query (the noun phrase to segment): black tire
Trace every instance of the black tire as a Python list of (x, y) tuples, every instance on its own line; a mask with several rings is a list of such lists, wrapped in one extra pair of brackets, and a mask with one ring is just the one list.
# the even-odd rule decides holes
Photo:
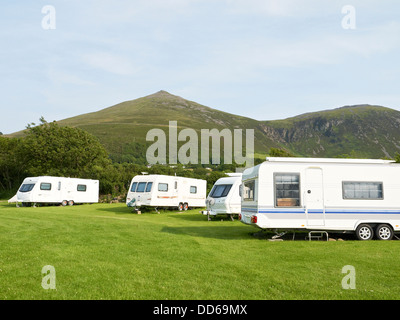
[(68, 202), (68, 206), (73, 206), (74, 205), (74, 201), (73, 200), (69, 200)]
[(61, 203), (62, 206), (67, 206), (68, 202), (67, 200), (63, 200)]
[(178, 208), (179, 211), (182, 211), (183, 209), (183, 203), (179, 203)]
[(188, 210), (188, 203), (184, 203), (183, 206), (183, 210), (186, 211)]
[(376, 237), (379, 240), (391, 240), (393, 237), (394, 232), (390, 225), (386, 224), (381, 224), (377, 226), (375, 231)]
[(357, 227), (356, 231), (356, 235), (359, 240), (363, 240), (363, 241), (372, 239), (374, 235), (374, 231), (372, 227), (370, 225), (366, 224), (361, 224)]

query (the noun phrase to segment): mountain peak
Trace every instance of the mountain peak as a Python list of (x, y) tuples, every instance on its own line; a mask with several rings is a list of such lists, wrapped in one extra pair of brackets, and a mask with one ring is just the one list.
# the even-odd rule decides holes
[(153, 94), (156, 95), (172, 95), (170, 93), (164, 90), (161, 90), (155, 93)]
[(154, 93), (147, 96), (147, 97), (151, 97), (151, 98), (155, 97), (159, 98), (176, 97), (178, 97), (164, 90), (160, 90), (160, 91)]

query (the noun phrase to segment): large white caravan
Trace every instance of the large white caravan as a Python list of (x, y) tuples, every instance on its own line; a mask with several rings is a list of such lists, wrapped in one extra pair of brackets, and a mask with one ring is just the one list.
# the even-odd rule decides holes
[(143, 206), (148, 206), (157, 208), (166, 207), (175, 207), (181, 210), (186, 210), (190, 207), (204, 207), (205, 205), (207, 182), (204, 180), (184, 177), (163, 175), (137, 175), (132, 179), (126, 201), (127, 206), (137, 208)]
[(299, 229), (327, 231), (355, 232), (358, 238), (362, 240), (369, 240), (375, 235), (378, 239), (387, 240), (391, 239), (394, 232), (400, 232), (400, 164), (387, 160), (339, 159), (287, 158), (268, 158), (265, 162), (255, 167), (246, 169), (243, 174), (242, 179), (243, 190), (240, 220), (244, 223), (256, 226), (262, 229)]
[(99, 181), (97, 180), (46, 176), (40, 176), (38, 177), (31, 177), (25, 178), (16, 195), (14, 198), (18, 204), (20, 202), (24, 205), (31, 205), (47, 203), (48, 204), (54, 204), (69, 205), (85, 203), (97, 203), (99, 196)]
[(206, 204), (207, 210), (202, 212), (207, 215), (209, 221), (211, 216), (224, 215), (230, 215), (231, 219), (233, 219), (232, 215), (239, 215), (241, 208), (241, 198), (240, 189), (242, 173), (227, 173), (228, 177), (224, 177), (217, 180), (214, 185), (209, 194), (206, 200)]

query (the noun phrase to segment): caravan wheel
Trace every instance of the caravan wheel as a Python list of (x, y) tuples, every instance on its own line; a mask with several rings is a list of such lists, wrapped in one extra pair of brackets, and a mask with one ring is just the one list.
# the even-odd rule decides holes
[(68, 201), (68, 205), (71, 206), (75, 205), (74, 204), (74, 202), (75, 201), (72, 200)]
[(389, 225), (385, 224), (381, 224), (377, 226), (376, 231), (376, 238), (379, 240), (391, 240), (393, 236), (393, 231), (391, 227)]
[(182, 211), (183, 209), (183, 203), (179, 203), (178, 208), (179, 211)]
[(370, 240), (373, 238), (374, 234), (373, 229), (370, 225), (366, 224), (362, 224), (358, 226), (356, 230), (356, 235), (359, 240)]
[(183, 206), (183, 210), (186, 211), (188, 210), (188, 203), (184, 203)]
[(68, 202), (67, 200), (63, 200), (61, 203), (62, 206), (67, 206)]

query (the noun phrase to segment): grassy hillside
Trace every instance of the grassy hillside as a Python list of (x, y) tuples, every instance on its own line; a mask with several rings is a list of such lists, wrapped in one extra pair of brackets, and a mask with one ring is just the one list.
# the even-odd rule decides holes
[[(165, 91), (160, 91), (154, 94), (115, 105), (96, 112), (81, 115), (59, 121), (60, 125), (79, 127), (95, 135), (103, 143), (113, 159), (120, 162), (129, 162), (146, 163), (145, 154), (148, 147), (152, 142), (146, 142), (146, 135), (149, 130), (157, 128), (164, 130), (168, 140), (168, 129), (169, 121), (178, 121), (178, 132), (185, 128), (192, 128), (198, 133), (200, 150), (200, 130), (217, 128), (220, 132), (223, 128), (233, 129), (254, 129), (255, 137), (255, 153), (257, 157), (264, 158), (271, 146), (285, 149), (297, 156), (316, 157), (329, 157), (346, 156), (364, 158), (379, 158), (386, 157), (393, 158), (396, 152), (400, 152), (400, 112), (395, 110), (379, 106), (364, 105), (350, 106), (329, 110), (304, 114), (282, 120), (268, 121), (259, 121), (216, 110), (171, 94)], [(180, 141), (178, 147), (185, 143)], [(17, 133), (12, 136), (21, 135)]]
[(200, 129), (215, 129), (221, 130), (225, 128), (232, 129), (255, 129), (255, 151), (266, 153), (270, 146), (277, 146), (277, 144), (263, 134), (258, 121), (216, 110), (168, 93), (164, 91), (160, 91), (154, 94), (134, 100), (124, 102), (97, 112), (90, 113), (59, 121), (60, 125), (79, 127), (97, 136), (111, 154), (117, 155), (127, 153), (136, 143), (150, 145), (146, 141), (146, 135), (149, 130), (156, 128), (163, 129), (168, 138), (168, 129), (169, 121), (178, 121), (178, 132), (185, 128), (195, 129), (200, 140)]
[(290, 150), (305, 156), (334, 157), (341, 155), (348, 155), (353, 157), (370, 158), (393, 157), (395, 153), (400, 151), (400, 112), (395, 110), (379, 106), (363, 105), (348, 106), (331, 110), (309, 113), (282, 120), (264, 122), (267, 128), (264, 132), (270, 138), (280, 143)]
[[(159, 300), (186, 299), (190, 300), (227, 299), (239, 300), (304, 299), (398, 299), (398, 289), (400, 285), (398, 258), (393, 253), (398, 251), (398, 241), (364, 241), (349, 240), (332, 242), (304, 240), (305, 234), (296, 234), (296, 241), (269, 242), (265, 237), (256, 237), (252, 235), (257, 229), (229, 219), (209, 221), (197, 211), (134, 214), (123, 204), (102, 204), (61, 207), (20, 208), (0, 202), (0, 242), (5, 244), (0, 251), (0, 300), (22, 299), (31, 300), (55, 299), (60, 300), (112, 299)], [(356, 290), (346, 290), (342, 288), (342, 267), (352, 265), (356, 271)], [(52, 265), (56, 273), (56, 290), (42, 288), (42, 267)]]

